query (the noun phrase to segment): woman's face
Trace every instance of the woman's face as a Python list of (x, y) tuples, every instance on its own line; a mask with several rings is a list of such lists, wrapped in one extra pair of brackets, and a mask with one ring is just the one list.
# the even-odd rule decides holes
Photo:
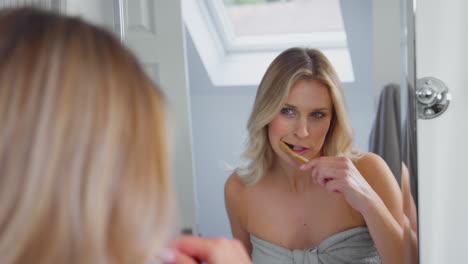
[(333, 106), (330, 94), (326, 86), (314, 80), (298, 80), (291, 88), (286, 103), (278, 114), (268, 125), (268, 134), (270, 143), (276, 155), (277, 160), (283, 160), (293, 166), (298, 166), (300, 163), (290, 154), (280, 147), (280, 141), (284, 142), (295, 152), (309, 159), (313, 159), (321, 154), (321, 150), (330, 125), (333, 111)]

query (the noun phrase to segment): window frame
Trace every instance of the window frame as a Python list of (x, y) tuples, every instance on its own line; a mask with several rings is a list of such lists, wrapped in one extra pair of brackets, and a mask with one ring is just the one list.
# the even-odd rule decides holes
[(354, 74), (350, 51), (346, 44), (341, 42), (325, 41), (312, 43), (306, 42), (292, 42), (284, 41), (281, 45), (268, 43), (270, 39), (263, 42), (255, 42), (255, 39), (249, 42), (245, 39), (242, 43), (226, 42), (227, 38), (220, 31), (217, 20), (213, 19), (213, 13), (214, 9), (207, 4), (213, 0), (181, 0), (184, 24), (193, 42), (213, 86), (226, 87), (234, 87), (257, 86), (260, 82), (268, 66), (274, 58), (286, 49), (294, 46), (305, 47), (311, 47), (319, 49), (327, 56), (334, 66), (342, 82), (354, 82)]
[(293, 46), (304, 46), (304, 43), (319, 49), (342, 48), (347, 48), (347, 43), (346, 32), (339, 31), (331, 32), (315, 32), (292, 34), (276, 34), (268, 36), (245, 36), (237, 37), (232, 29), (231, 24), (225, 10), (224, 3), (220, 0), (202, 0), (208, 12), (208, 15), (216, 29), (217, 32), (226, 52), (229, 53), (252, 51), (280, 51)]

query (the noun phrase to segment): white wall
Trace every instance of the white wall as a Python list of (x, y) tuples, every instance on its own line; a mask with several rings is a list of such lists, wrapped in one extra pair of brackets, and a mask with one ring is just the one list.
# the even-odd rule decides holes
[(373, 37), (372, 18), (372, 0), (341, 0), (342, 13), (350, 51), (355, 79), (353, 83), (343, 83), (343, 87), (352, 124), (355, 134), (355, 144), (357, 149), (367, 151), (368, 147), (369, 137), (373, 122), (376, 109), (373, 104), (374, 100), (374, 95), (373, 78), (374, 74), (373, 63), (373, 45), (372, 41)]
[(466, 115), (468, 111), (468, 90), (465, 86), (468, 82), (468, 76), (466, 70), (468, 66), (468, 33), (467, 29), (468, 21), (466, 14), (468, 7), (468, 1), (462, 0), (422, 0), (416, 2), (416, 56), (417, 60), (416, 69), (418, 78), (430, 76), (438, 78), (446, 84), (452, 94), (453, 99), (447, 111), (437, 118), (429, 120), (419, 120), (417, 125), (418, 135), (418, 146), (420, 241), (420, 249), (421, 263), (425, 264), (438, 263), (467, 263), (466, 254), (468, 250), (468, 207), (466, 200), (468, 181), (466, 163), (466, 152), (468, 148), (468, 119)]
[(227, 170), (226, 164), (233, 166), (239, 165), (239, 157), (244, 147), (243, 143), (246, 136), (246, 123), (253, 104), (256, 88), (251, 86), (241, 87), (214, 87), (211, 83), (190, 36), (187, 33), (187, 48), (191, 105), (195, 171), (195, 180), (197, 188), (198, 216), (198, 231), (204, 236), (220, 236), (231, 237), (229, 224), (224, 205), (224, 183), (231, 172)]
[(392, 82), (397, 84), (400, 83), (400, 4), (400, 0), (376, 0), (372, 2), (372, 6), (373, 56), (373, 68), (374, 72), (373, 79), (374, 94), (376, 99), (375, 104), (376, 106), (378, 103), (378, 97), (382, 88), (387, 84)]

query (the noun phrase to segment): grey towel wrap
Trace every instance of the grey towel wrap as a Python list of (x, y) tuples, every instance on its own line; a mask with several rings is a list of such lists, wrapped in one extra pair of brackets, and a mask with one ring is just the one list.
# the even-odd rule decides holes
[(367, 227), (356, 227), (334, 235), (326, 239), (317, 247), (312, 249), (298, 250), (290, 250), (261, 239), (251, 234), (250, 238), (252, 245), (252, 259), (254, 264), (341, 264), (345, 263), (362, 264), (382, 264), (379, 255), (372, 239), (368, 231)]

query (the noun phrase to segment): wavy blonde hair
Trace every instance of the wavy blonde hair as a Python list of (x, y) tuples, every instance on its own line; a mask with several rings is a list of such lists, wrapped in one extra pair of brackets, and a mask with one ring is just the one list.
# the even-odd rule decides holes
[(353, 141), (353, 133), (349, 117), (346, 108), (344, 95), (342, 87), (334, 68), (324, 54), (317, 49), (297, 48), (289, 48), (276, 57), (268, 68), (261, 82), (257, 92), (252, 112), (247, 124), (248, 134), (247, 149), (243, 154), (246, 164), (237, 169), (237, 173), (247, 185), (252, 185), (260, 180), (272, 165), (274, 154), (268, 139), (268, 125), (277, 115), (286, 102), (291, 87), (299, 80), (315, 80), (326, 86), (330, 93), (333, 105), (333, 118), (322, 149), (323, 156), (344, 156), (356, 159), (359, 155), (352, 151)]
[(28, 8), (3, 10), (0, 15), (0, 238), (1, 264), (29, 263), (144, 263), (166, 242), (174, 212), (172, 185), (168, 169), (164, 100), (160, 90), (151, 81), (134, 58), (110, 33), (77, 19)]

